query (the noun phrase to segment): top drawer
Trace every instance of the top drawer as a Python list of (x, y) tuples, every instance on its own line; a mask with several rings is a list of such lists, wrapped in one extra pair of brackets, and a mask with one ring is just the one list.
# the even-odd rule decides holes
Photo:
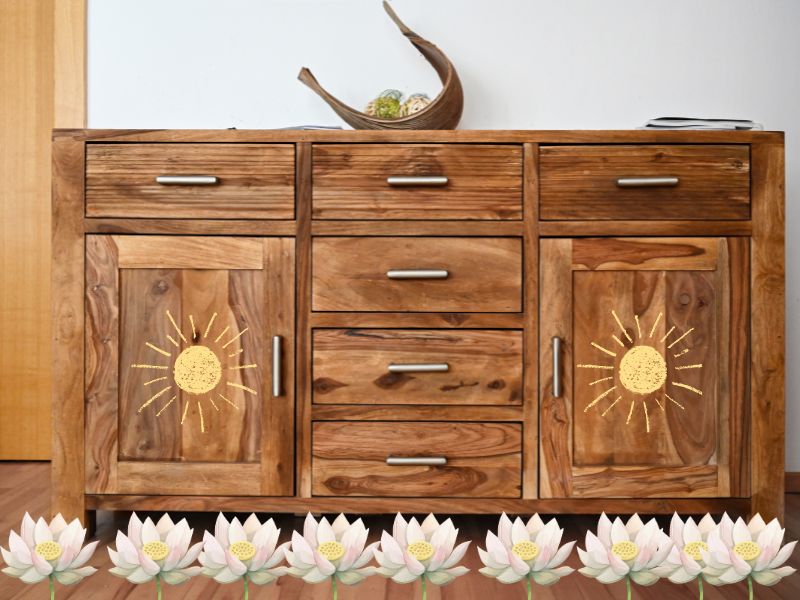
[(749, 145), (609, 145), (604, 146), (541, 146), (540, 151), (540, 218), (546, 220), (665, 220), (750, 219), (750, 170)]
[[(264, 145), (238, 144), (88, 144), (86, 160), (86, 215), (90, 217), (244, 219), (294, 219), (294, 146), (290, 144)], [(205, 176), (206, 183), (199, 182), (186, 176)], [(157, 177), (179, 177), (159, 184)]]
[(321, 219), (437, 219), (518, 220), (522, 218), (522, 150), (520, 146), (449, 144), (364, 144), (330, 145), (324, 144), (313, 147), (313, 217)]

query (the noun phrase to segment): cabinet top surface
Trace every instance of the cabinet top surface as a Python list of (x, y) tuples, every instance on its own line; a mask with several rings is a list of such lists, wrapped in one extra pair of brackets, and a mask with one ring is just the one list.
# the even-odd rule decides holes
[(447, 130), (397, 131), (333, 130), (236, 130), (232, 129), (218, 130), (165, 129), (155, 130), (104, 129), (54, 129), (53, 140), (66, 139), (93, 142), (284, 142), (343, 142), (362, 143), (366, 142), (519, 143), (561, 144), (604, 143), (747, 143), (755, 142), (784, 143), (784, 133), (772, 131), (634, 130)]

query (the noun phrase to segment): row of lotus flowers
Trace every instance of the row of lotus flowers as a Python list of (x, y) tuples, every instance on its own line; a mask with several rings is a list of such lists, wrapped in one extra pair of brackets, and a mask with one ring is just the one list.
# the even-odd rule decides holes
[[(280, 531), (271, 518), (262, 523), (254, 513), (243, 522), (218, 515), (213, 533), (205, 531), (201, 542), (191, 545), (193, 531), (184, 518), (176, 523), (165, 513), (156, 523), (148, 517), (143, 522), (133, 513), (126, 532), (117, 531), (114, 548), (107, 549), (114, 566), (110, 572), (135, 584), (155, 583), (157, 597), (162, 598), (162, 584), (180, 584), (201, 574), (225, 585), (239, 582), (247, 599), (251, 584), (266, 585), (287, 574), (313, 584), (330, 581), (333, 598), (337, 599), (339, 584), (354, 585), (375, 574), (404, 585), (420, 580), (423, 600), (427, 597), (427, 584), (445, 585), (470, 571), (460, 564), (471, 542), (457, 544), (458, 532), (450, 518), (440, 522), (431, 514), (421, 522), (396, 515), (391, 533), (383, 530), (380, 541), (367, 545), (368, 530), (360, 518), (351, 523), (343, 514), (331, 522), (307, 515), (302, 532), (292, 531), (291, 540), (279, 545)], [(646, 523), (635, 514), (625, 523), (619, 517), (612, 522), (604, 513), (600, 518), (596, 532), (586, 532), (585, 549), (578, 548), (582, 574), (606, 585), (624, 580), (629, 600), (633, 584), (649, 586), (664, 578), (679, 585), (697, 580), (699, 596), (703, 598), (703, 583), (719, 586), (747, 580), (749, 595), (753, 599), (753, 583), (770, 586), (796, 571), (785, 564), (798, 542), (782, 545), (785, 531), (775, 519), (767, 524), (758, 514), (748, 522), (723, 516), (718, 523), (708, 514), (698, 522), (673, 515), (668, 535), (652, 519)], [(574, 540), (562, 545), (563, 531), (554, 518), (546, 523), (536, 514), (526, 522), (501, 515), (497, 532), (487, 531), (485, 548), (478, 548), (483, 574), (506, 584), (524, 583), (530, 600), (535, 584), (548, 586), (573, 573), (573, 568), (563, 565), (574, 549)], [(86, 530), (77, 519), (68, 524), (59, 514), (49, 524), (42, 518), (35, 522), (26, 512), (19, 533), (11, 530), (8, 549), (1, 548), (6, 574), (33, 585), (48, 579), (51, 599), (55, 593), (55, 582), (72, 585), (97, 572), (88, 564), (99, 542), (84, 544)]]

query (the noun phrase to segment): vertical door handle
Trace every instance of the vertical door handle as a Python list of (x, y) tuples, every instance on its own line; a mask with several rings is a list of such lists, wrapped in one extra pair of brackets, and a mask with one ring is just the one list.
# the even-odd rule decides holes
[(552, 341), (552, 396), (555, 398), (560, 398), (562, 394), (561, 369), (561, 350), (562, 342), (561, 338), (553, 336)]
[(278, 397), (282, 395), (282, 358), (281, 354), (282, 346), (282, 340), (280, 336), (274, 335), (272, 341), (272, 369), (273, 373), (272, 388), (273, 397)]

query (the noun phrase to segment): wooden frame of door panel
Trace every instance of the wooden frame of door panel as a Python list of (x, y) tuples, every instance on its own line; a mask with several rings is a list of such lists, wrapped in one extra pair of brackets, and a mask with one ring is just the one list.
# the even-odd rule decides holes
[[(293, 472), (294, 454), (294, 360), (283, 360), (281, 375), (287, 383), (279, 396), (270, 395), (268, 382), (275, 378), (269, 350), (263, 347), (257, 361), (264, 364), (262, 389), (257, 398), (261, 404), (260, 443), (261, 462), (199, 462), (119, 460), (119, 374), (122, 305), (120, 271), (124, 269), (206, 269), (229, 270), (248, 269), (262, 272), (264, 311), (264, 346), (277, 334), (283, 339), (282, 355), (294, 358), (294, 238), (122, 236), (94, 235), (86, 238), (86, 395), (86, 490), (91, 493), (195, 494), (203, 491), (203, 482), (211, 480), (218, 493), (267, 496), (291, 496), (294, 492)], [(253, 482), (249, 489), (244, 482)]]
[[(741, 367), (748, 362), (749, 253), (747, 238), (659, 238), (562, 238), (542, 240), (541, 245), (540, 369), (541, 397), (541, 476), (540, 493), (543, 498), (662, 497), (735, 497), (749, 495), (749, 481), (741, 473), (749, 459), (746, 447), (749, 432), (741, 426), (747, 404), (747, 374)], [(576, 358), (574, 326), (579, 299), (573, 298), (574, 272), (602, 272), (695, 271), (713, 273), (715, 297), (712, 322), (717, 325), (712, 356), (721, 358), (715, 366), (716, 404), (713, 463), (688, 466), (603, 465), (579, 466), (573, 465), (576, 403), (576, 389), (572, 369)], [(560, 397), (553, 396), (554, 360), (548, 342), (555, 337), (563, 339)]]

